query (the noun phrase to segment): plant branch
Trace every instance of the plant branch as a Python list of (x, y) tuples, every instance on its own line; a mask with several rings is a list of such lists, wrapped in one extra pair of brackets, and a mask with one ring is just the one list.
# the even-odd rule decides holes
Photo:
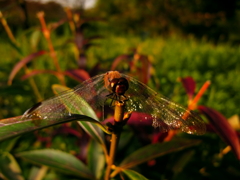
[(105, 180), (109, 180), (113, 164), (114, 164), (114, 161), (117, 148), (121, 133), (122, 129), (122, 128), (125, 124), (127, 120), (124, 119), (124, 112), (125, 102), (121, 102), (117, 101), (115, 103), (114, 120), (114, 124), (109, 125), (113, 132), (111, 137), (111, 141), (110, 149), (109, 158), (107, 161), (107, 167), (105, 175)]

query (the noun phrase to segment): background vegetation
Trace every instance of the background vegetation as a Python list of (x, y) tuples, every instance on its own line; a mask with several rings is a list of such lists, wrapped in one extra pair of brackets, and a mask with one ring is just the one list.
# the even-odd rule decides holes
[[(187, 106), (187, 95), (178, 79), (188, 76), (194, 77), (198, 91), (205, 81), (210, 80), (212, 84), (198, 103), (213, 108), (221, 113), (227, 118), (240, 113), (239, 103), (240, 99), (239, 91), (240, 87), (240, 67), (239, 30), (240, 8), (238, 0), (204, 1), (199, 0), (191, 1), (187, 0), (181, 1), (170, 0), (166, 1), (150, 0), (143, 1), (139, 0), (130, 1), (114, 0), (99, 0), (94, 8), (86, 10), (79, 8), (74, 10), (76, 21), (76, 34), (72, 30), (68, 21), (62, 21), (67, 19), (67, 11), (55, 3), (44, 5), (32, 2), (11, 0), (13, 1), (0, 1), (0, 9), (10, 28), (16, 40), (10, 39), (3, 25), (0, 26), (0, 105), (0, 119), (21, 115), (27, 109), (40, 100), (45, 99), (54, 95), (50, 90), (52, 85), (62, 83), (57, 76), (44, 72), (34, 75), (39, 70), (55, 70), (55, 66), (48, 53), (38, 56), (32, 55), (42, 50), (48, 51), (48, 43), (43, 34), (44, 30), (35, 14), (40, 10), (44, 10), (46, 22), (51, 32), (51, 39), (62, 71), (69, 71), (72, 76), (65, 76), (67, 87), (74, 87), (84, 79), (84, 73), (79, 73), (76, 79), (72, 70), (78, 69), (86, 71), (89, 76), (104, 73), (110, 69), (116, 58), (122, 55), (134, 56), (133, 49), (139, 54), (146, 56), (151, 63), (148, 85), (158, 92), (183, 105)], [(204, 178), (211, 179), (236, 179), (240, 178), (238, 161), (232, 152), (225, 154), (221, 151), (227, 146), (216, 133), (209, 131), (206, 135), (196, 139), (202, 139), (204, 143), (190, 150), (186, 150), (161, 157), (151, 164), (151, 161), (136, 168), (145, 176), (154, 179), (200, 179)], [(24, 151), (49, 147), (69, 152), (80, 159), (86, 160), (85, 147), (88, 143), (82, 139), (88, 136), (80, 131), (75, 135), (76, 127), (69, 128), (63, 125), (43, 130), (22, 136), (18, 139), (11, 150), (12, 155)], [(119, 148), (124, 150), (124, 154), (128, 154), (143, 145), (151, 143), (152, 138), (135, 138), (134, 131), (125, 134), (128, 138)], [(26, 57), (30, 59), (27, 69), (19, 71), (9, 86), (9, 76), (15, 65)], [(35, 167), (19, 158), (19, 163), (26, 179)], [(133, 74), (130, 69), (130, 60), (125, 63), (121, 63), (116, 69), (122, 72)], [(49, 179), (53, 177), (70, 178), (63, 175), (59, 175), (52, 169), (44, 179)], [(25, 75), (31, 72), (37, 91)], [(129, 147), (130, 139), (133, 146)], [(120, 156), (116, 161), (120, 162)], [(180, 135), (189, 138), (187, 135)], [(190, 158), (186, 157), (190, 153)]]

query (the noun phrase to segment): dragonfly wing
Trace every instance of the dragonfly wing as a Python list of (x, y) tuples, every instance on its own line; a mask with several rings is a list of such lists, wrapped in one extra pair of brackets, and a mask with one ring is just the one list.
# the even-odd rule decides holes
[(152, 120), (154, 127), (159, 127), (161, 131), (167, 131), (170, 129), (180, 129), (185, 132), (192, 134), (203, 134), (205, 131), (205, 126), (201, 118), (177, 104), (169, 100), (160, 94), (156, 93), (155, 91), (148, 87), (144, 84), (131, 77), (121, 74), (124, 77), (129, 80), (129, 88), (125, 95), (129, 97), (129, 101), (127, 103), (127, 107), (128, 111), (133, 111), (144, 112), (151, 115), (151, 118), (145, 116), (140, 120)]
[(81, 114), (89, 116), (97, 120), (96, 116), (92, 117), (94, 113), (90, 113), (89, 108), (95, 110), (99, 108), (103, 105), (105, 96), (109, 92), (104, 87), (103, 76), (105, 75), (99, 75), (84, 82), (73, 89), (62, 93), (54, 97), (36, 104), (31, 108), (25, 112), (22, 119), (28, 118), (26, 119), (49, 119), (49, 120), (53, 119), (55, 120), (70, 117), (75, 114)]

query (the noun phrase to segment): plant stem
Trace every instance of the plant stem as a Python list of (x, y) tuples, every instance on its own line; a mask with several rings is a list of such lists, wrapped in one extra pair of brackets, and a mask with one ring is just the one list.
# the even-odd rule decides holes
[(62, 85), (65, 85), (65, 81), (64, 76), (62, 73), (59, 63), (57, 56), (52, 43), (50, 36), (51, 33), (46, 24), (44, 17), (44, 12), (42, 11), (37, 13), (37, 17), (38, 17), (42, 28), (43, 34), (45, 38), (47, 41), (50, 55), (53, 60), (53, 62), (58, 73), (61, 73), (59, 74), (61, 75), (57, 76)]
[(12, 43), (15, 44), (18, 48), (19, 45), (16, 40), (13, 34), (12, 33), (11, 29), (9, 27), (7, 22), (3, 16), (2, 12), (0, 10), (0, 20), (9, 38)]
[(112, 166), (114, 162), (116, 152), (119, 139), (120, 135), (120, 133), (118, 134), (113, 133), (111, 137), (110, 155), (109, 156), (106, 172), (105, 176), (105, 180), (109, 180)]
[(68, 20), (69, 25), (71, 30), (74, 35), (76, 31), (75, 25), (73, 19), (73, 14), (70, 8), (65, 8), (65, 10)]
[(125, 102), (121, 102), (117, 101), (115, 103), (114, 118), (113, 131), (111, 138), (111, 142), (110, 149), (109, 158), (107, 161), (107, 167), (105, 176), (105, 180), (109, 180), (110, 178), (111, 169), (113, 165), (117, 148), (121, 133), (122, 129), (122, 128), (125, 124), (124, 119), (124, 110)]
[(199, 100), (207, 89), (211, 83), (210, 81), (206, 81), (198, 92), (197, 94), (189, 105), (188, 107), (191, 111), (192, 110), (196, 108), (196, 105)]

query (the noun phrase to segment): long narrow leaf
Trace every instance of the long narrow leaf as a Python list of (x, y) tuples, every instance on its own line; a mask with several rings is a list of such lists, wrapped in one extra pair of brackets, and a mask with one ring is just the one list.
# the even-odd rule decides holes
[(24, 58), (16, 64), (11, 72), (9, 77), (8, 84), (12, 84), (12, 81), (15, 76), (19, 70), (32, 60), (37, 57), (42, 55), (46, 53), (45, 51), (41, 51), (31, 54)]
[(77, 177), (83, 177), (89, 179), (95, 179), (94, 175), (91, 173), (87, 166), (74, 156), (65, 152), (59, 150), (49, 149), (45, 149), (41, 150), (35, 150), (18, 153), (17, 156), (22, 158), (33, 163), (34, 163), (47, 166), (51, 168), (53, 168), (67, 174), (79, 176)]
[(129, 179), (134, 180), (147, 180), (147, 178), (135, 171), (127, 169), (126, 169), (121, 172), (125, 173), (128, 177)]
[(215, 110), (211, 108), (204, 106), (199, 106), (198, 109), (207, 116), (210, 122), (212, 123), (213, 127), (218, 134), (230, 145), (238, 160), (240, 160), (240, 145), (238, 136), (236, 131), (232, 128), (230, 124), (227, 120), (222, 114)]
[(105, 156), (103, 150), (100, 145), (100, 144), (93, 140), (91, 140), (89, 146), (88, 145), (88, 150), (87, 159), (88, 165), (90, 169), (99, 180), (104, 171), (105, 161)]
[(96, 124), (102, 128), (104, 129), (105, 128), (100, 122), (93, 119), (88, 116), (80, 115), (73, 115), (72, 117), (55, 120), (43, 119), (35, 119), (37, 120), (31, 119), (26, 119), (22, 120), (21, 118), (22, 116), (15, 117), (11, 118), (5, 119), (0, 120), (0, 141), (5, 139), (8, 138), (22, 134), (28, 132), (44, 128), (55, 125), (72, 121), (76, 120), (85, 121), (89, 121)]
[(16, 144), (18, 139), (20, 138), (18, 137), (14, 137), (16, 138), (13, 138), (0, 142), (0, 151), (5, 151), (9, 152), (13, 149)]
[[(73, 96), (71, 101), (69, 103), (69, 98), (67, 102), (65, 99), (62, 99), (63, 104), (67, 107), (70, 106), (72, 111), (76, 112), (76, 113), (85, 115), (97, 120), (98, 119), (95, 113), (91, 107), (79, 96)], [(87, 133), (93, 138), (101, 144), (105, 146), (104, 139), (103, 135), (104, 136), (103, 132), (100, 128), (96, 126), (91, 123), (87, 122), (78, 121), (78, 122)], [(69, 90), (69, 88), (61, 85), (53, 85), (52, 87), (53, 91), (57, 94), (61, 93), (61, 92)], [(73, 103), (71, 102), (76, 102), (73, 104), (78, 104), (79, 107), (74, 107), (74, 110), (72, 106)], [(83, 104), (84, 102), (84, 106)]]
[(178, 79), (181, 81), (184, 88), (190, 100), (191, 100), (194, 94), (196, 86), (196, 84), (195, 80), (191, 77), (190, 76), (188, 77)]
[(124, 159), (120, 165), (120, 167), (124, 168), (124, 169), (133, 167), (140, 164), (148, 161), (153, 159), (164, 155), (170, 153), (182, 150), (192, 146), (196, 145), (200, 143), (200, 141), (192, 140), (181, 139), (172, 141), (168, 142), (162, 143), (151, 144), (140, 149), (136, 151)]
[(30, 172), (28, 178), (30, 180), (35, 180), (39, 179), (39, 180), (44, 178), (45, 174), (46, 175), (49, 168), (46, 166), (36, 167), (38, 166), (33, 166), (30, 170)]
[(80, 69), (71, 69), (73, 70), (68, 70), (64, 72), (64, 74), (80, 82), (82, 82), (90, 78), (90, 76), (87, 71)]

